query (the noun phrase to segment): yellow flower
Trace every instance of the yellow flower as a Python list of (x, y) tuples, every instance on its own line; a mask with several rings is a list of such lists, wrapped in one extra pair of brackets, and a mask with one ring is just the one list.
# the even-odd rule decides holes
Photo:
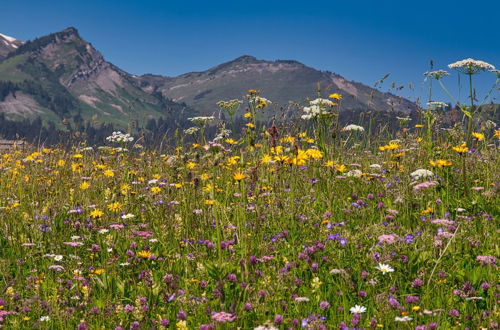
[(80, 173), (83, 167), (83, 163), (72, 163), (71, 166), (73, 172)]
[(427, 208), (420, 213), (424, 214), (428, 214), (433, 212), (433, 208), (429, 207)]
[(494, 131), (494, 137), (497, 137), (495, 138), (500, 139), (500, 129), (498, 129)]
[(90, 184), (86, 181), (85, 181), (81, 183), (79, 187), (80, 187), (81, 190), (85, 190), (89, 188), (90, 186)]
[(263, 164), (267, 164), (271, 162), (273, 160), (271, 156), (269, 155), (264, 155), (261, 159), (261, 163)]
[(342, 164), (336, 164), (335, 167), (336, 170), (342, 173), (346, 171), (346, 166)]
[(319, 159), (323, 158), (323, 154), (320, 150), (311, 148), (306, 151), (306, 154), (310, 157), (314, 159)]
[(474, 132), (473, 131), (472, 136), (475, 138), (479, 141), (483, 141), (485, 138), (484, 134), (476, 132)]
[(226, 141), (225, 142), (229, 144), (233, 145), (237, 144), (237, 141), (233, 140), (235, 139), (228, 138), (224, 140)]
[(271, 151), (272, 154), (278, 155), (283, 153), (283, 147), (281, 146), (277, 146), (275, 147), (271, 147), (270, 151)]
[(281, 139), (280, 140), (281, 143), (288, 143), (293, 144), (295, 142), (295, 138), (291, 136), (287, 136)]
[(184, 320), (181, 320), (176, 323), (176, 330), (186, 330), (188, 329), (187, 324), (188, 323)]
[(324, 166), (327, 167), (333, 168), (335, 164), (335, 162), (333, 161), (329, 161), (325, 162)]
[(413, 306), (412, 309), (413, 311), (417, 312), (421, 309), (420, 306)]
[(81, 154), (76, 154), (71, 157), (77, 159), (83, 158), (83, 155)]
[(156, 186), (154, 188), (153, 186), (150, 190), (152, 194), (158, 194), (161, 190), (161, 188)]
[(244, 118), (248, 118), (247, 119), (252, 117), (252, 114), (250, 112), (246, 112), (244, 115)]
[(394, 150), (398, 148), (399, 148), (399, 146), (398, 144), (394, 142), (390, 142), (389, 144), (379, 147), (379, 150), (383, 151), (388, 150)]
[(98, 218), (99, 218), (103, 216), (104, 214), (104, 212), (103, 212), (98, 209), (94, 209), (90, 214), (90, 217), (95, 218), (93, 219)]
[(430, 161), (431, 166), (436, 167), (444, 167), (451, 166), (452, 164), (452, 162), (448, 160), (439, 159), (435, 161), (431, 160)]
[(152, 253), (149, 251), (144, 250), (140, 251), (136, 254), (141, 258), (148, 259), (152, 256)]
[(201, 180), (204, 181), (208, 180), (210, 178), (209, 174), (205, 173), (203, 173), (200, 177)]
[(238, 171), (233, 174), (233, 179), (236, 181), (240, 181), (244, 179), (245, 179), (246, 176), (242, 173), (240, 172), (242, 171)]
[(458, 153), (461, 154), (467, 153), (469, 150), (466, 145), (465, 143), (464, 143), (459, 146), (453, 147), (452, 149)]
[(416, 123), (415, 128), (422, 128), (425, 126), (421, 124), (417, 124)]
[(330, 94), (329, 97), (330, 98), (338, 100), (341, 100), (342, 99), (342, 95), (337, 93), (332, 93), (334, 94)]
[(204, 192), (209, 192), (213, 190), (213, 186), (210, 184), (208, 184), (202, 188)]
[(252, 123), (247, 123), (245, 126), (249, 128), (255, 128), (255, 125)]
[(213, 200), (205, 200), (205, 205), (214, 205), (215, 203), (215, 201)]
[(62, 167), (64, 167), (66, 163), (66, 161), (62, 159), (60, 160), (58, 160), (57, 165), (57, 166)]
[(114, 202), (107, 205), (108, 210), (112, 212), (117, 212), (121, 210), (122, 208), (122, 204), (118, 202)]
[(105, 270), (103, 269), (97, 269), (93, 272), (98, 275), (105, 273)]
[(109, 170), (106, 170), (103, 172), (104, 176), (109, 177), (114, 177), (115, 173), (114, 174), (113, 170), (107, 169)]
[(238, 156), (234, 156), (229, 158), (228, 157), (227, 164), (230, 165), (235, 165), (239, 162), (237, 161), (241, 158)]
[(189, 161), (186, 165), (187, 169), (194, 169), (197, 165), (196, 163)]

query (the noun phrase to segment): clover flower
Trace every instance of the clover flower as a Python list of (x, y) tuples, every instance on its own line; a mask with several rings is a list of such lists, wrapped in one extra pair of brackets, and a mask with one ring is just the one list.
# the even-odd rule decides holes
[(472, 75), (481, 71), (491, 70), (495, 70), (494, 66), (486, 62), (478, 60), (475, 60), (471, 58), (469, 58), (449, 64), (448, 67), (451, 69), (455, 69), (463, 73)]

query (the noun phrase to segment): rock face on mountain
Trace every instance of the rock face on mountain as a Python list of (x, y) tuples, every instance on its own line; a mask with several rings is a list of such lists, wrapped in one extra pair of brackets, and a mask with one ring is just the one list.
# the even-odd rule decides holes
[[(264, 61), (251, 56), (244, 56), (201, 72), (193, 72), (174, 77), (147, 74), (139, 77), (129, 74), (110, 63), (88, 42), (81, 37), (75, 28), (70, 28), (25, 43), (0, 33), (0, 115), (12, 120), (38, 117), (55, 122), (70, 118), (75, 118), (112, 123), (122, 126), (134, 121), (143, 124), (149, 119), (162, 117), (169, 122), (179, 124), (191, 116), (212, 114), (218, 110), (216, 105), (218, 101), (238, 98), (242, 100), (249, 89), (256, 89), (273, 102), (274, 109), (286, 108), (290, 101), (304, 105), (307, 99), (317, 98), (317, 85), (321, 87), (321, 95), (325, 97), (331, 93), (343, 94), (342, 107), (344, 111), (359, 111), (370, 110), (402, 112), (412, 112), (416, 106), (407, 100), (389, 93), (384, 93), (357, 82), (350, 81), (335, 73), (319, 71), (293, 60)], [(288, 114), (292, 117), (298, 113), (296, 108)]]
[(393, 94), (381, 92), (360, 83), (350, 81), (337, 74), (315, 70), (299, 62), (291, 60), (263, 61), (251, 56), (243, 56), (202, 72), (193, 72), (174, 77), (165, 77), (153, 75), (146, 75), (136, 78), (143, 89), (148, 92), (160, 91), (164, 96), (178, 102), (184, 102), (202, 113), (211, 113), (215, 111), (217, 101), (243, 97), (249, 89), (256, 89), (261, 91), (262, 95), (281, 106), (285, 106), (291, 101), (304, 104), (305, 99), (317, 98), (317, 90), (318, 82), (323, 97), (327, 97), (331, 93), (339, 93), (343, 95), (342, 110), (366, 110), (370, 109), (383, 111), (410, 112), (415, 109), (415, 105), (409, 101)]
[(20, 46), (24, 43), (23, 42), (16, 39), (0, 33), (0, 60), (1, 60), (6, 57), (9, 53), (15, 50)]
[(149, 118), (180, 116), (189, 109), (184, 105), (177, 104), (156, 93), (149, 93), (136, 86), (132, 76), (106, 61), (100, 53), (89, 43), (82, 39), (75, 28), (69, 28), (60, 32), (48, 35), (19, 45), (9, 51), (0, 63), (0, 112), (11, 118), (28, 118), (38, 114), (46, 119), (55, 121), (74, 116), (125, 125), (132, 121), (143, 121)]

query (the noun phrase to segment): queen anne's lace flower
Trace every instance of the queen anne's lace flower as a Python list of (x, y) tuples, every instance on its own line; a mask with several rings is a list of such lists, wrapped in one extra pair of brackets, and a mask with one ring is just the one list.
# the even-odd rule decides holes
[(494, 66), (486, 62), (478, 60), (475, 60), (471, 58), (469, 58), (449, 64), (448, 67), (452, 69), (455, 69), (466, 74), (474, 74), (480, 71), (492, 70), (496, 70)]
[(110, 142), (124, 143), (133, 141), (135, 139), (129, 134), (125, 134), (120, 131), (116, 131), (112, 133), (112, 135), (107, 137), (106, 140)]
[(445, 76), (449, 75), (449, 73), (447, 71), (443, 70), (436, 70), (438, 71), (425, 72), (424, 75), (429, 78), (439, 79)]
[(357, 131), (364, 132), (365, 130), (362, 126), (354, 125), (355, 124), (351, 124), (346, 126), (343, 128), (343, 131)]
[(434, 176), (434, 173), (431, 171), (424, 169), (418, 169), (416, 170), (409, 175), (415, 180), (419, 180), (421, 178), (426, 178)]
[(202, 117), (204, 116), (200, 116), (198, 117), (194, 117), (188, 118), (188, 120), (196, 124), (200, 125), (204, 125), (214, 120), (216, 118), (213, 116), (208, 116)]

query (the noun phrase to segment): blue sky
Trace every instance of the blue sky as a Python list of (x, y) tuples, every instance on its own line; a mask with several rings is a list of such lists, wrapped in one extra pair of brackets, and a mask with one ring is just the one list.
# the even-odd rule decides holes
[[(167, 75), (176, 75), (193, 71), (200, 71), (245, 54), (268, 60), (283, 59), (294, 59), (314, 68), (336, 72), (349, 79), (371, 85), (387, 73), (392, 73), (386, 82), (387, 88), (393, 81), (398, 85), (414, 84), (415, 92), (406, 88), (399, 94), (412, 98), (426, 95), (422, 72), (429, 70), (429, 60), (434, 60), (435, 68), (446, 68), (447, 64), (468, 57), (479, 59), (500, 67), (500, 1), (477, 0), (473, 2), (428, 0), (414, 1), (273, 1), (209, 1), (111, 0), (107, 1), (89, 0), (13, 1), (1, 0), (0, 21), (0, 32), (23, 40), (27, 40), (73, 26), (111, 62), (133, 74), (153, 73)], [(494, 82), (494, 75), (482, 74), (477, 77), (478, 95), (484, 95)], [(457, 85), (458, 79), (455, 73), (444, 80), (454, 94), (458, 94)], [(444, 94), (436, 92), (438, 101), (450, 101)], [(496, 101), (500, 102), (500, 93), (495, 91)]]

